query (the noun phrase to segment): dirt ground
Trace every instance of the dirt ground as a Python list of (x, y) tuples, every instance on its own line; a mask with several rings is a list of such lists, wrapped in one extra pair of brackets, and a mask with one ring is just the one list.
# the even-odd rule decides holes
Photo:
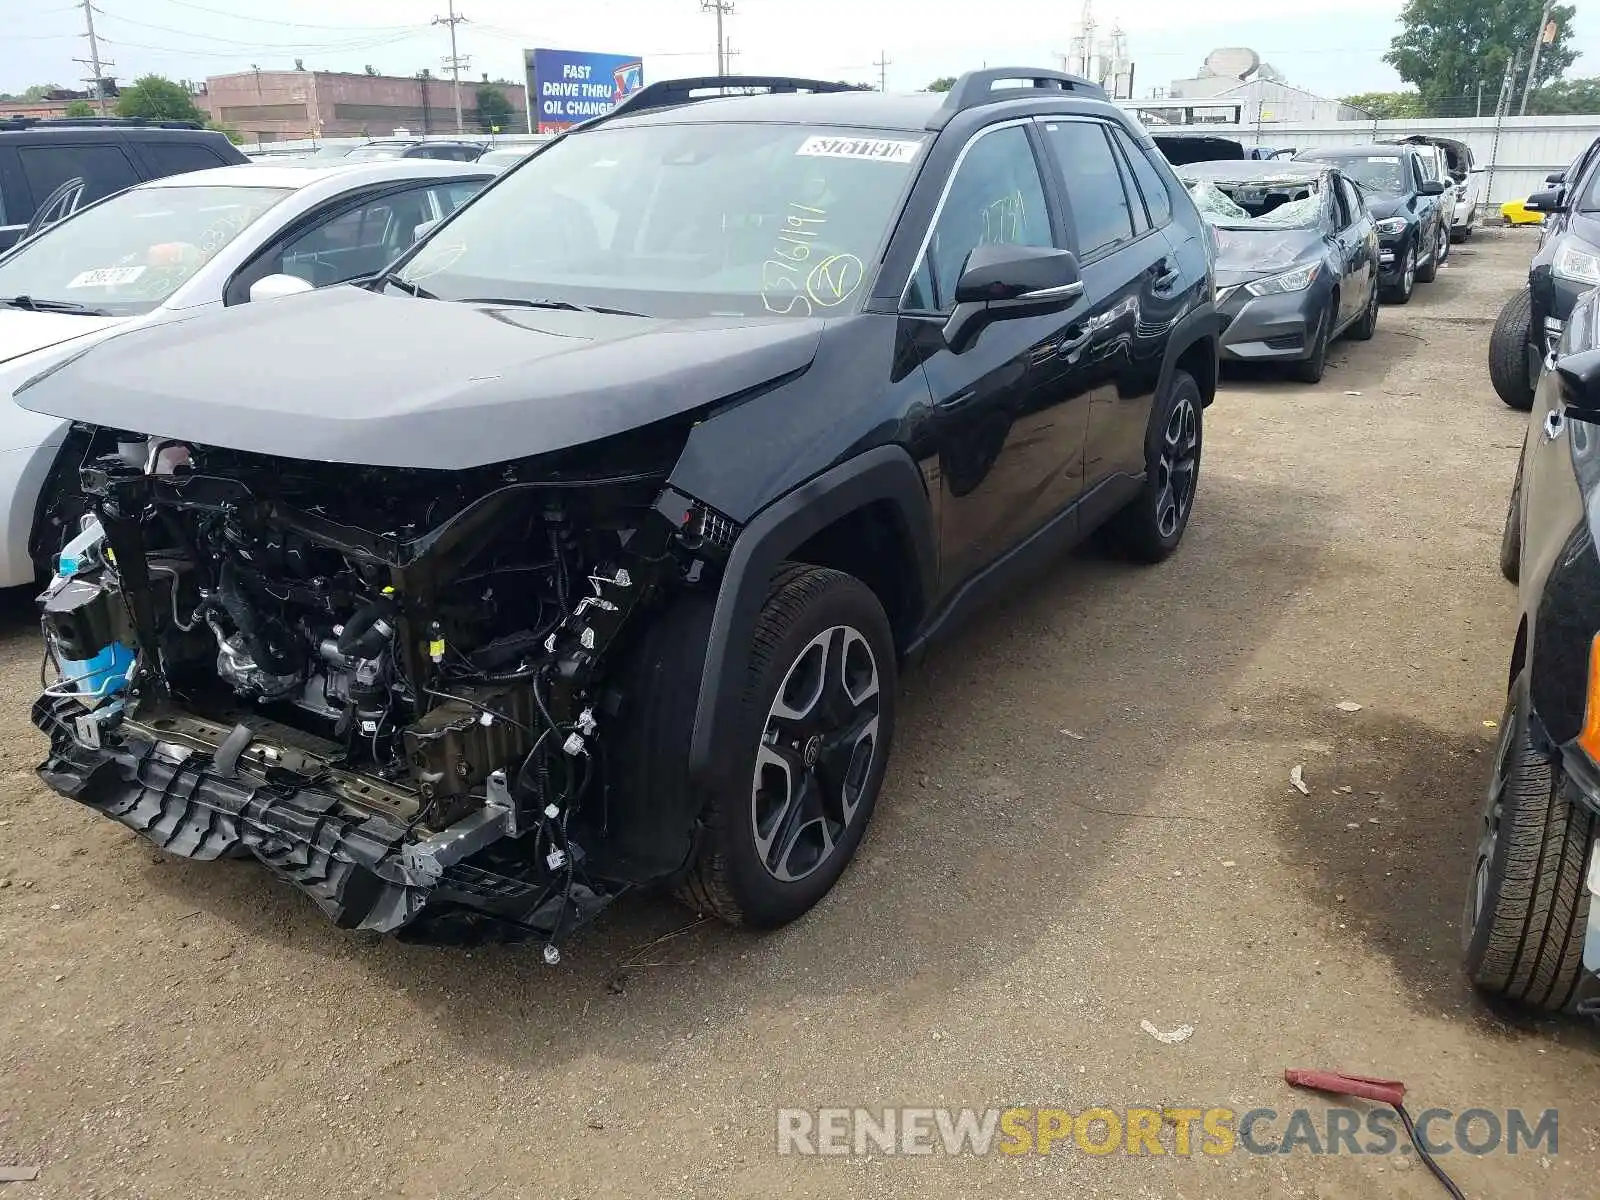
[[(1374, 342), (1337, 345), (1323, 385), (1231, 380), (1208, 415), (1200, 499), (1184, 550), (1154, 571), (1077, 556), (994, 610), (908, 678), (894, 768), (855, 867), (817, 911), (785, 931), (758, 938), (706, 923), (651, 946), (692, 919), (666, 902), (620, 904), (549, 969), (535, 949), (439, 950), (349, 936), (251, 863), (184, 864), (42, 788), (31, 773), (43, 745), (27, 723), (39, 649), (25, 597), (5, 610), (0, 667), (0, 1162), (39, 1165), (39, 1180), (0, 1186), (0, 1198), (805, 1196), (1426, 1197), (1443, 1194), (1410, 1157), (1089, 1155), (1066, 1145), (1050, 1156), (801, 1158), (776, 1155), (775, 1109), (835, 1105), (1312, 1107), (1324, 1104), (1284, 1087), (1284, 1066), (1324, 1067), (1406, 1080), (1415, 1108), (1560, 1109), (1560, 1149), (1446, 1160), (1468, 1197), (1593, 1197), (1600, 1161), (1591, 1107), (1600, 1089), (1600, 1040), (1578, 1023), (1506, 1019), (1474, 999), (1458, 969), (1458, 914), (1513, 629), (1514, 591), (1497, 574), (1497, 541), (1523, 422), (1491, 393), (1484, 358), (1492, 319), (1523, 273), (1534, 241), (1526, 231), (1482, 230), (1406, 308), (1384, 307)], [(1170, 1046), (1141, 1031), (1141, 1020), (1194, 1035)], [(1300, 764), (1310, 795), (1289, 786)]]

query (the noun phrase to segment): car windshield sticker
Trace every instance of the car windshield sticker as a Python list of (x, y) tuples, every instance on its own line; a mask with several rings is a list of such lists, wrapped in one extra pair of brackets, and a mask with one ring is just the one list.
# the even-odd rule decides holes
[(65, 285), (68, 289), (115, 286), (134, 282), (144, 274), (146, 267), (142, 266), (107, 268), (84, 271), (75, 276)]
[(814, 136), (805, 140), (796, 152), (797, 156), (861, 159), (903, 164), (913, 161), (922, 143), (912, 140), (895, 140)]

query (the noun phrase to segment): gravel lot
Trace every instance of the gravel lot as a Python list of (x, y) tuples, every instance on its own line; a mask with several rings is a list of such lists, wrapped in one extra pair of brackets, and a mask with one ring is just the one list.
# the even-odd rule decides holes
[[(1420, 1109), (1561, 1109), (1559, 1152), (1448, 1159), (1469, 1197), (1592, 1197), (1600, 1163), (1591, 1106), (1600, 1089), (1600, 1039), (1571, 1021), (1511, 1021), (1474, 1000), (1458, 968), (1457, 927), (1478, 798), (1502, 701), (1515, 598), (1496, 570), (1497, 539), (1524, 422), (1490, 391), (1484, 358), (1492, 318), (1523, 274), (1534, 240), (1528, 231), (1482, 230), (1406, 308), (1384, 307), (1374, 342), (1336, 345), (1321, 386), (1231, 379), (1209, 414), (1200, 500), (1183, 552), (1155, 571), (1076, 556), (976, 623), (909, 679), (893, 771), (859, 861), (810, 918), (765, 938), (704, 924), (650, 946), (691, 919), (669, 904), (641, 899), (618, 907), (549, 970), (534, 949), (440, 950), (348, 936), (250, 863), (185, 864), (44, 790), (32, 774), (43, 743), (27, 723), (39, 651), (27, 596), (11, 600), (0, 625), (0, 921), (0, 1162), (40, 1166), (38, 1181), (0, 1186), (17, 1198), (794, 1196), (1429, 1197), (1443, 1193), (1409, 1157), (1091, 1157), (1066, 1145), (1047, 1157), (784, 1159), (774, 1153), (774, 1109), (834, 1105), (1295, 1107), (1282, 1068), (1321, 1067), (1405, 1079)], [(1196, 1032), (1172, 1046), (1141, 1032), (1140, 1020)], [(1288, 784), (1302, 764), (1309, 797)]]

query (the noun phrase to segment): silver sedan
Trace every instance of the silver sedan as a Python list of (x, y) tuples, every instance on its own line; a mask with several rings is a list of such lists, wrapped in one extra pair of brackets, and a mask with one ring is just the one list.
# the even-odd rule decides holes
[(419, 230), (451, 214), (494, 175), (474, 164), (400, 159), (346, 164), (249, 164), (210, 169), (150, 181), (90, 205), (12, 248), (0, 262), (0, 588), (34, 581), (40, 546), (56, 546), (75, 513), (53, 502), (59, 492), (52, 472), (69, 432), (67, 423), (28, 412), (10, 402), (12, 391), (43, 369), (129, 327), (186, 318), (204, 309), (259, 301), (375, 275), (411, 245)]

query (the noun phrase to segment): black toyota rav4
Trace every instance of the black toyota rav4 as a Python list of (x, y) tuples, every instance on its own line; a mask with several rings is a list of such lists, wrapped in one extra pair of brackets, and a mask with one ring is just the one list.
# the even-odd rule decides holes
[(1013, 68), (968, 74), (945, 96), (882, 97), (811, 80), (731, 78), (660, 83), (540, 150), (439, 226), (380, 279), (123, 335), (37, 378), (17, 394), (24, 407), (73, 419), (96, 441), (80, 473), (93, 512), (42, 599), (48, 646), (59, 673), (34, 710), (52, 745), (40, 774), (53, 787), (186, 857), (255, 856), (346, 926), (435, 937), (522, 933), (542, 939), (553, 962), (560, 938), (631, 886), (664, 885), (726, 920), (767, 927), (798, 917), (831, 887), (861, 840), (890, 760), (898, 669), (979, 602), (1094, 531), (1133, 560), (1156, 562), (1177, 548), (1192, 511), (1217, 363), (1211, 241), (1192, 204), (1143, 131), (1084, 79)]

